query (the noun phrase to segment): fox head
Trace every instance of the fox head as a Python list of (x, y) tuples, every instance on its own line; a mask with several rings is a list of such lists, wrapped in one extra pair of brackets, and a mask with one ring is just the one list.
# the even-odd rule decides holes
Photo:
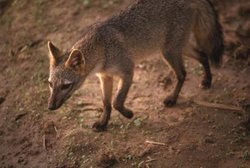
[(68, 98), (70, 98), (74, 91), (80, 87), (84, 80), (85, 79), (84, 74), (85, 59), (81, 51), (73, 49), (73, 50), (69, 52), (64, 54), (55, 46), (50, 42), (48, 42), (49, 55), (50, 63), (50, 73), (48, 81), (49, 83), (50, 92), (50, 96), (48, 102), (48, 109), (51, 110), (55, 110), (59, 108)]

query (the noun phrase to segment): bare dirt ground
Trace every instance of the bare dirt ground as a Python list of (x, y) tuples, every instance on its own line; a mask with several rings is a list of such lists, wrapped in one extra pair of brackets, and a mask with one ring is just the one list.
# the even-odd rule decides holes
[[(249, 24), (250, 12), (250, 3), (245, 0), (228, 0), (214, 1), (220, 15), (220, 20), (223, 25), (225, 35), (226, 51), (224, 55), (224, 63), (221, 69), (213, 70), (214, 78), (213, 87), (208, 90), (203, 90), (198, 87), (202, 76), (202, 70), (199, 64), (191, 60), (186, 60), (186, 67), (188, 75), (177, 106), (173, 108), (165, 108), (162, 102), (165, 97), (173, 88), (174, 80), (173, 75), (161, 59), (148, 60), (143, 62), (136, 67), (134, 81), (127, 100), (127, 105), (135, 111), (135, 117), (131, 120), (127, 120), (114, 111), (107, 131), (102, 133), (93, 132), (91, 126), (101, 114), (101, 97), (98, 79), (93, 76), (88, 78), (84, 85), (61, 109), (55, 112), (49, 112), (47, 108), (48, 88), (47, 84), (48, 72), (47, 41), (51, 40), (61, 48), (70, 48), (80, 34), (84, 27), (99, 20), (104, 19), (129, 4), (130, 0), (102, 0), (98, 1), (78, 0), (69, 1), (65, 0), (56, 1), (40, 0), (11, 0), (7, 1), (1, 0), (0, 5), (0, 116), (0, 168), (74, 168), (119, 167), (123, 168), (132, 167), (169, 168), (177, 167), (194, 168), (250, 168), (250, 133), (245, 124), (249, 115), (250, 85), (249, 47), (250, 28)], [(245, 106), (245, 111), (218, 109), (195, 104), (193, 100), (230, 105), (240, 108)], [(146, 141), (158, 142), (160, 144), (150, 143)]]

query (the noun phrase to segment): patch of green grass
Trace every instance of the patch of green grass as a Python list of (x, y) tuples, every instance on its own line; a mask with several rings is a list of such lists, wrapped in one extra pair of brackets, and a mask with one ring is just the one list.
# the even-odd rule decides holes
[(42, 5), (48, 0), (34, 0), (34, 3), (38, 5)]
[(247, 161), (249, 161), (250, 159), (250, 154), (248, 150), (244, 150), (243, 153), (243, 159)]
[(92, 0), (80, 0), (80, 4), (81, 2), (85, 8), (89, 8), (91, 6), (92, 2)]
[(133, 124), (137, 127), (141, 127), (141, 126), (143, 123), (148, 117), (149, 116), (142, 117), (144, 116), (140, 116), (136, 117), (133, 121)]
[(81, 128), (84, 128), (85, 127), (84, 123), (85, 119), (84, 116), (80, 115), (79, 118), (79, 124)]
[(203, 68), (200, 64), (194, 68), (193, 71), (194, 74), (199, 76), (203, 75)]

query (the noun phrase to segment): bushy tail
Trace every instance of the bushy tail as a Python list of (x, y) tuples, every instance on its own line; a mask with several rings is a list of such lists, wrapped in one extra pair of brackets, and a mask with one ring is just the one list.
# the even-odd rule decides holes
[(197, 0), (196, 13), (196, 18), (194, 26), (194, 33), (197, 43), (199, 50), (207, 55), (212, 65), (216, 67), (220, 67), (222, 60), (223, 50), (224, 52), (223, 35), (222, 28), (218, 20), (218, 17), (216, 12), (212, 4), (209, 0), (199, 0), (198, 2)]

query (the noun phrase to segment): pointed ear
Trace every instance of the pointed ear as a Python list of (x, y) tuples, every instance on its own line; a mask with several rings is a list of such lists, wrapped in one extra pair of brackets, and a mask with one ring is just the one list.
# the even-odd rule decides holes
[(50, 65), (57, 65), (58, 61), (59, 63), (59, 59), (61, 55), (61, 54), (60, 50), (54, 45), (53, 46), (52, 42), (48, 41), (48, 47), (49, 53)]
[(76, 49), (74, 49), (70, 54), (68, 59), (65, 64), (66, 67), (71, 68), (74, 70), (79, 71), (77, 70), (81, 70), (81, 69), (85, 64), (85, 59), (81, 51)]

